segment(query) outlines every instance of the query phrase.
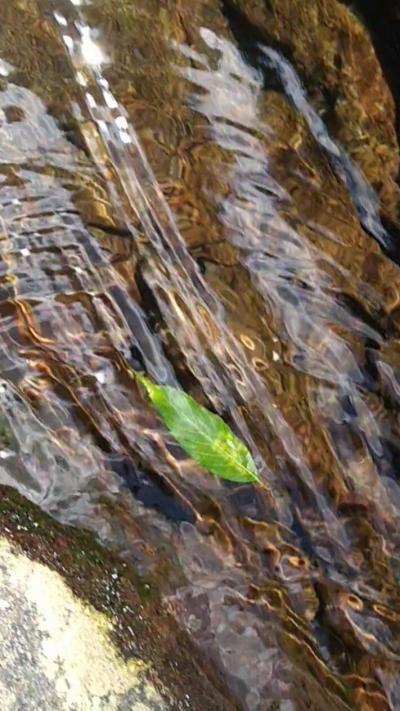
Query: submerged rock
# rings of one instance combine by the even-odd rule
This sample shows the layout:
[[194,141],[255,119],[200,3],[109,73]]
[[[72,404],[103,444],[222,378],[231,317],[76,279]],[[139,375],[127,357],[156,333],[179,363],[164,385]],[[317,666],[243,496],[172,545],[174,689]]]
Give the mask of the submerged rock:
[[370,0],[341,0],[352,7],[353,11],[359,12],[362,20],[369,29],[377,55],[382,64],[385,75],[394,96],[397,106],[397,130],[399,136],[400,130],[400,117],[399,113],[400,103],[400,80],[398,70],[398,59],[400,28],[400,0],[384,0],[378,4]]
[[266,44],[272,43],[283,48],[285,53],[301,71],[314,105],[318,109],[335,138],[339,140],[362,169],[368,180],[377,191],[381,199],[384,213],[392,219],[397,220],[399,195],[396,179],[399,171],[399,153],[395,127],[395,108],[393,98],[384,77],[369,34],[358,17],[348,8],[336,0],[241,0],[225,0],[228,16],[229,10],[238,11],[261,32]]

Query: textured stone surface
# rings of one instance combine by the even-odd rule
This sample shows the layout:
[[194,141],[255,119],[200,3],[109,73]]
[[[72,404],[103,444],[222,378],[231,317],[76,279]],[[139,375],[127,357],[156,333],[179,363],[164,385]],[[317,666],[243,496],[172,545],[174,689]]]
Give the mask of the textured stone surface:
[[0,621],[2,632],[0,639],[0,701],[3,711],[18,709],[50,711],[69,709],[76,711],[102,710],[141,711],[167,708],[154,688],[144,677],[145,664],[137,661],[125,662],[110,640],[111,622],[109,618],[75,596],[58,573],[31,559],[17,547],[3,538],[0,542]]
[[[120,560],[115,554],[98,545],[89,532],[79,531],[57,523],[10,488],[0,486],[0,621],[2,632],[0,643],[0,709],[38,709],[46,711],[94,709],[141,711],[150,708],[173,711],[202,711],[206,707],[211,710],[236,711],[237,707],[231,700],[208,662],[203,660],[161,601],[156,580],[138,575],[137,566]],[[43,700],[37,704],[39,692]]]

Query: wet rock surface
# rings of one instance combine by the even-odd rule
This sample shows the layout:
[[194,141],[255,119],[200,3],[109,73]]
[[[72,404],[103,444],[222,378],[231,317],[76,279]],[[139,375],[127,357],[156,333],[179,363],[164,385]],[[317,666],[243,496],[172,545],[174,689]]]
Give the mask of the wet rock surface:
[[84,606],[75,598],[59,576],[44,566],[35,562],[3,538],[0,544],[1,578],[0,584],[2,633],[0,646],[1,652],[0,696],[3,708],[9,710],[17,708],[50,710],[59,709],[120,709],[141,711],[167,708],[161,698],[152,686],[143,679],[144,665],[139,662],[127,664],[119,658],[107,637],[107,620],[88,606]]
[[397,129],[399,135],[400,129],[399,109],[400,95],[400,83],[396,69],[399,46],[400,24],[400,5],[398,0],[386,0],[378,5],[370,0],[358,0],[354,3],[347,2],[354,11],[358,12],[361,19],[367,27],[371,35],[378,57],[381,62],[388,82],[396,101],[397,109]]
[[98,546],[90,534],[60,526],[12,490],[2,487],[0,505],[0,615],[2,620],[0,686],[1,707],[8,711],[15,708],[65,710],[113,709],[139,711],[155,709],[175,709],[236,708],[223,693],[216,690],[217,681],[207,679],[207,670],[184,634],[179,633],[152,585],[138,578],[132,566]]

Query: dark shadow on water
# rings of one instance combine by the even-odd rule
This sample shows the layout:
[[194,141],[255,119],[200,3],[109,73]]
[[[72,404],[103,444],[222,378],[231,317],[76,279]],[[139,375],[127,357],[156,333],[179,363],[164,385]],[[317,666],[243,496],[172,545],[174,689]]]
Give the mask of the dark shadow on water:
[[168,520],[174,523],[186,521],[194,524],[195,518],[193,513],[189,508],[179,501],[175,494],[169,490],[168,485],[159,479],[156,483],[154,475],[136,467],[128,457],[118,454],[109,456],[109,462],[113,471],[123,480],[136,499],[142,503],[145,508],[151,509],[159,513]]

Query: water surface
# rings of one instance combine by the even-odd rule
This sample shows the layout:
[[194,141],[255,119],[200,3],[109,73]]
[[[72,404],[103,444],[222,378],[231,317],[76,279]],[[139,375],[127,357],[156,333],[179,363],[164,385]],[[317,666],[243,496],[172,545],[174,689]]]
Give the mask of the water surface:
[[[400,707],[399,506],[399,307],[397,147],[393,101],[365,29],[344,6],[331,2],[340,31],[343,73],[334,106],[322,89],[330,74],[322,59],[318,77],[301,62],[301,49],[262,33],[264,3],[227,2],[203,0],[192,7],[178,0],[58,0],[35,3],[18,0],[0,8],[0,339],[1,477],[62,521],[94,529],[102,541],[134,560],[141,575],[159,589],[178,620],[217,667],[240,709],[395,709]],[[144,368],[158,382],[180,386],[223,417],[252,450],[265,488],[234,485],[214,479],[186,457],[163,427],[130,376],[131,368]],[[368,49],[369,85],[362,87],[351,55],[352,44]]]

